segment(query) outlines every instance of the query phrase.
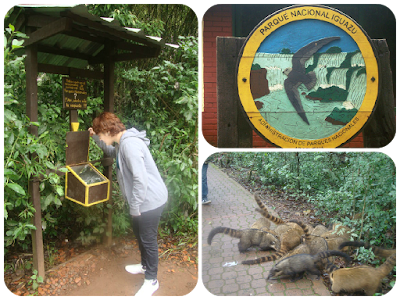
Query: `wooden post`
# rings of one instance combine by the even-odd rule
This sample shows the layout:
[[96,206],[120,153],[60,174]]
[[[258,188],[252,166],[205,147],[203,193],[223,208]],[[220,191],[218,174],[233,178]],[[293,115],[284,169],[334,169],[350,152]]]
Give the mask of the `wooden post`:
[[[105,45],[106,58],[104,64],[104,107],[105,111],[114,112],[114,71],[115,63],[112,59],[112,57],[114,50],[112,46],[108,44]],[[113,203],[112,194],[112,164],[105,167],[105,171],[104,175],[110,180],[110,199],[104,204],[109,207],[108,211],[107,220],[107,227],[106,227],[104,244],[107,246],[112,246],[112,215],[113,211],[112,207]]]
[[252,129],[245,117],[238,94],[236,74],[236,69],[238,57],[245,40],[244,38],[224,37],[217,37],[217,104],[218,108],[217,117],[218,122],[217,145],[221,148],[233,148],[252,147]]
[[[32,178],[29,183],[29,190],[30,200],[32,203],[35,210],[34,216],[32,221],[36,229],[31,232],[32,237],[33,259],[33,268],[37,270],[39,276],[45,277],[44,257],[41,215],[40,195],[39,186],[40,183],[38,178]],[[38,71],[37,50],[36,43],[26,48],[26,57],[25,61],[26,79],[26,113],[31,122],[38,122],[37,82]],[[38,126],[31,125],[29,129],[30,133],[38,137]],[[33,155],[32,160],[37,159]]]
[[114,87],[115,75],[114,73],[115,63],[112,59],[112,56],[114,51],[113,47],[108,44],[105,45],[105,50],[106,56],[104,64],[104,110],[109,112],[113,112],[114,110]]
[[110,192],[109,190],[110,195],[109,200],[103,203],[108,207],[107,222],[107,226],[105,232],[104,245],[107,246],[111,246],[112,244],[112,217],[113,211],[112,204],[113,206],[112,189],[112,163],[110,164],[104,164],[105,166],[105,170],[104,174],[110,181]]
[[390,53],[385,39],[375,39],[371,41],[375,47],[377,54],[377,58],[380,68],[380,72],[379,79],[381,83],[375,110],[363,130],[364,143],[364,147],[369,148],[379,148],[388,145],[394,137],[396,128],[395,109],[395,102],[393,88],[392,72],[390,66]]
[[69,114],[70,120],[70,130],[72,131],[76,131],[79,129],[75,128],[74,129],[74,124],[78,124],[79,127],[78,116],[78,111],[76,110],[70,110],[70,116]]

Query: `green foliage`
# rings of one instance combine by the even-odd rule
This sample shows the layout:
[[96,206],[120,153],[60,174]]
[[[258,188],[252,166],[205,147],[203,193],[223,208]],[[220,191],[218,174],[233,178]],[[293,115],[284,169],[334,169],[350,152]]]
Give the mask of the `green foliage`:
[[106,16],[114,19],[119,21],[120,25],[126,27],[139,28],[143,30],[146,34],[154,36],[161,36],[164,30],[164,22],[159,19],[152,20],[147,22],[138,17],[133,11],[129,9],[129,5],[122,6],[118,5],[90,5],[89,10],[93,14],[101,16]]
[[[48,127],[42,125],[37,137],[29,132],[29,127],[34,126],[39,126],[44,119],[40,117],[39,122],[32,123],[25,115],[25,83],[24,58],[15,56],[13,50],[17,48],[13,40],[17,37],[25,36],[14,31],[14,27],[10,25],[6,31],[8,40],[5,50],[5,71],[6,75],[4,85],[4,142],[6,146],[4,152],[4,192],[5,240],[5,246],[13,245],[16,240],[24,250],[29,246],[29,231],[36,229],[30,222],[35,210],[28,200],[28,182],[35,177],[41,179],[40,188],[44,210],[50,203],[57,206],[61,205],[60,198],[64,193],[60,178],[55,172],[60,168],[60,164],[55,163],[57,149],[54,149],[55,142],[50,136]],[[39,105],[39,111],[51,114],[52,110]],[[46,169],[54,170],[48,173]]]
[[38,289],[39,285],[39,283],[43,283],[43,277],[41,276],[37,276],[38,272],[37,270],[33,270],[33,274],[28,282],[28,284],[30,284],[32,285],[32,289],[36,291]]
[[180,37],[180,48],[175,55],[180,57],[180,61],[176,63],[164,60],[160,65],[147,71],[134,68],[128,70],[122,74],[123,78],[129,81],[124,84],[127,88],[124,100],[119,102],[116,108],[123,115],[124,123],[146,130],[151,142],[151,152],[164,178],[169,191],[169,200],[164,224],[172,227],[175,231],[180,230],[185,231],[193,228],[187,217],[197,211],[197,148],[197,88],[197,40],[192,37]]
[[155,5],[151,4],[147,5],[139,4],[109,4],[105,5],[93,4],[94,5],[87,5],[91,13],[101,16],[112,17],[119,21],[122,26],[124,26],[142,29],[147,35],[162,36],[168,43],[177,43],[178,37],[181,36],[198,36],[198,26],[196,14],[187,5],[181,5],[159,4]]
[[396,206],[396,195],[395,166],[392,160],[384,154],[375,152],[367,153],[350,152],[318,153],[305,152],[299,153],[271,153],[237,153],[219,154],[212,159],[215,163],[228,161],[230,167],[252,173],[252,180],[257,180],[267,189],[274,190],[278,188],[296,197],[302,197],[313,203],[317,210],[315,214],[328,223],[340,220],[345,225],[355,229],[354,239],[368,241],[376,245],[389,248],[394,246],[396,233],[396,220],[395,216]]
[[372,249],[365,249],[364,247],[360,247],[358,253],[356,257],[358,261],[362,262],[364,264],[368,264],[373,263],[377,264],[378,262],[379,261],[374,258],[376,258],[374,253],[373,253]]

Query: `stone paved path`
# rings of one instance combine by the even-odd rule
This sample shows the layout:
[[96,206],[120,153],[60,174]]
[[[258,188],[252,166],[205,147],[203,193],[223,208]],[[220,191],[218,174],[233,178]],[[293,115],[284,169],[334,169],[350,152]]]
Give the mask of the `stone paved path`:
[[207,244],[207,237],[212,228],[222,226],[238,229],[250,228],[253,223],[261,216],[253,210],[257,205],[252,194],[222,172],[215,165],[210,164],[208,170],[209,198],[212,204],[202,205],[202,278],[204,286],[214,295],[232,295],[247,296],[251,295],[278,296],[309,296],[316,295],[331,296],[322,280],[310,280],[308,275],[294,283],[287,279],[266,281],[270,269],[273,265],[273,261],[259,265],[241,265],[241,261],[262,256],[269,252],[258,251],[251,249],[243,254],[239,253],[237,245],[239,240],[222,234],[217,234],[213,239],[211,246]]

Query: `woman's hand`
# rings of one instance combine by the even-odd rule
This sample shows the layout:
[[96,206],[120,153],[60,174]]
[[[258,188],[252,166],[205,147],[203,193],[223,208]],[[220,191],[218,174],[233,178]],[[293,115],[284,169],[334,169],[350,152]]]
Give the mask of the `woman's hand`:
[[92,127],[91,126],[88,130],[90,134],[90,137],[94,135],[96,135],[96,133],[94,132]]

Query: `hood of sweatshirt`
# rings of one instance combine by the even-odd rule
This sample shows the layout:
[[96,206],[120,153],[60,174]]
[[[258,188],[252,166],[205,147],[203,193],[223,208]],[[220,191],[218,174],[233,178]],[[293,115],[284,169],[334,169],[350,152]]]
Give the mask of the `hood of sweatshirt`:
[[133,127],[129,129],[122,135],[120,143],[127,138],[134,137],[139,138],[148,146],[150,145],[150,141],[147,137],[146,139],[146,131],[138,131],[135,127],[134,129]]

